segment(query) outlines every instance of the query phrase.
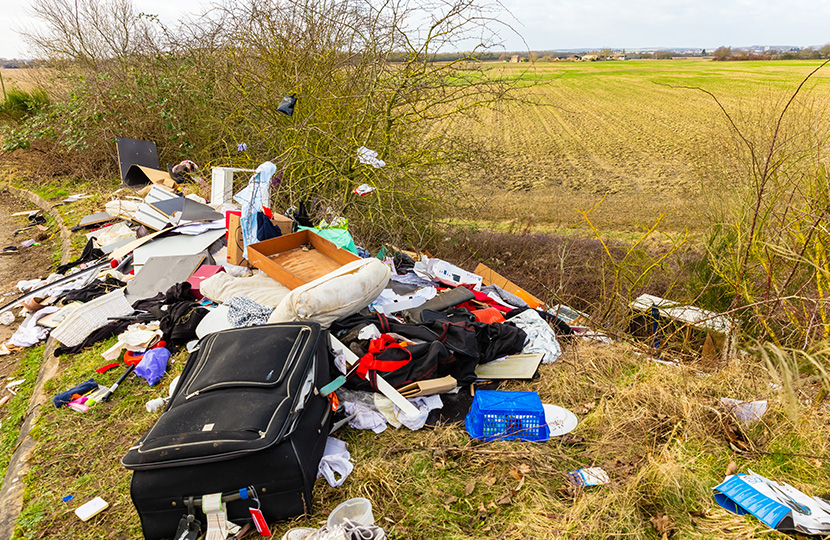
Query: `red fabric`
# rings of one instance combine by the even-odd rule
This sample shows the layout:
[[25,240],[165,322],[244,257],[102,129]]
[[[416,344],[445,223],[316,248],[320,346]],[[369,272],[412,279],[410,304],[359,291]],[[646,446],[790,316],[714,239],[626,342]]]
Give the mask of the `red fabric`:
[[118,367],[120,364],[116,362],[101,367],[95,370],[97,373],[101,373],[101,374],[105,373],[111,369]]
[[[405,345],[397,342],[393,337],[383,333],[380,337],[371,341],[369,347],[369,352],[360,359],[357,371],[358,376],[365,380],[367,377],[368,371],[373,370],[385,372],[391,372],[404,366],[411,361],[412,357]],[[375,356],[385,350],[392,348],[403,349],[409,357],[405,360],[399,360],[395,361],[387,360],[377,360]]]
[[477,321],[489,324],[497,323],[501,323],[505,322],[505,319],[500,311],[492,307],[483,309],[473,310],[472,313],[476,318]]

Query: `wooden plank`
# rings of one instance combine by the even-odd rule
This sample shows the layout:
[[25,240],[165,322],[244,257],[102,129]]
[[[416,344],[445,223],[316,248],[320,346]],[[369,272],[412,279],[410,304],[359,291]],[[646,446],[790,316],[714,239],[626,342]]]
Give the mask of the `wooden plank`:
[[473,273],[482,277],[482,281],[484,285],[488,285],[493,284],[518,297],[527,302],[530,307],[534,309],[544,309],[546,304],[520,287],[506,278],[502,276],[482,263],[479,263]]

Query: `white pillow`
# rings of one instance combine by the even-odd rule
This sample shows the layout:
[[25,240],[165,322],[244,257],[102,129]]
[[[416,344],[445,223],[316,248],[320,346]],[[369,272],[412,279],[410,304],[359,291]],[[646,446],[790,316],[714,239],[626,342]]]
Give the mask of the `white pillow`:
[[293,290],[281,301],[269,318],[268,323],[300,321],[315,321],[327,329],[334,320],[356,313],[374,301],[386,286],[390,278],[390,268],[377,259],[369,258],[351,262],[315,280]]

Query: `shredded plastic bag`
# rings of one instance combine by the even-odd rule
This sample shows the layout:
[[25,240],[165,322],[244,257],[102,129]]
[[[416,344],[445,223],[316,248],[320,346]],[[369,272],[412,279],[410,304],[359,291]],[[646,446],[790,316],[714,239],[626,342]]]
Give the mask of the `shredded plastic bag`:
[[171,355],[170,351],[162,346],[157,348],[148,350],[144,355],[143,358],[135,368],[136,375],[146,379],[150,386],[154,386],[165,374],[168,361]]

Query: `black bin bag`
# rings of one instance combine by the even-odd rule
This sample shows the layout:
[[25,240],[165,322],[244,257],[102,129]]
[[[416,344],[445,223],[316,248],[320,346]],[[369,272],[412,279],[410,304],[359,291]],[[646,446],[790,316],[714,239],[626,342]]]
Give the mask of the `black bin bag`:
[[[227,330],[206,336],[187,361],[176,390],[158,421],[122,458],[122,465],[133,471],[130,490],[133,502],[139,514],[145,540],[173,538],[181,519],[187,515],[188,499],[219,492],[229,497],[249,488],[248,493],[256,492],[263,515],[268,522],[286,519],[310,512],[313,486],[330,427],[332,414],[328,399],[314,390],[330,382],[330,360],[327,334],[315,323],[283,323]],[[252,521],[249,508],[258,506],[255,501],[238,498],[227,503],[228,520],[239,524]],[[195,518],[206,524],[205,518],[197,504]]]

